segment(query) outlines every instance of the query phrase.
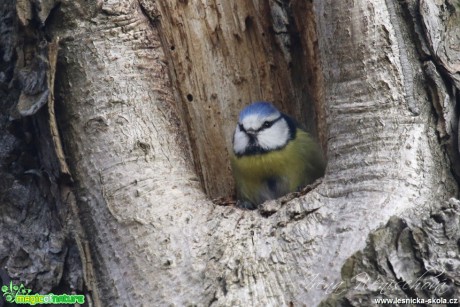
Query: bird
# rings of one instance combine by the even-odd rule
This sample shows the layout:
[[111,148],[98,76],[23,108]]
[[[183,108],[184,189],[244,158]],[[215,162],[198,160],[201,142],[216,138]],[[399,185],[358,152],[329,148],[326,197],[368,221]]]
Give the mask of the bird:
[[297,191],[324,175],[325,169],[325,161],[320,147],[307,132],[300,128],[298,124],[289,116],[281,112],[269,102],[259,101],[246,106],[240,113],[233,137],[233,150],[231,156],[231,165],[236,187],[238,203],[244,208],[255,209],[265,201],[278,198],[288,193]]

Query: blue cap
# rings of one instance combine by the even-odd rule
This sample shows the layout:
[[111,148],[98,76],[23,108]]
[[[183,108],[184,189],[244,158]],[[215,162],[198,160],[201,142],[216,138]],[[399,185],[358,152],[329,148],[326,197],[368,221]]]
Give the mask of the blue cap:
[[280,112],[271,104],[272,103],[260,101],[262,102],[255,102],[250,105],[246,107],[240,112],[239,117],[239,121],[241,121],[246,117],[250,115],[257,114],[263,116],[261,117],[266,117],[271,115],[273,114],[277,114]]

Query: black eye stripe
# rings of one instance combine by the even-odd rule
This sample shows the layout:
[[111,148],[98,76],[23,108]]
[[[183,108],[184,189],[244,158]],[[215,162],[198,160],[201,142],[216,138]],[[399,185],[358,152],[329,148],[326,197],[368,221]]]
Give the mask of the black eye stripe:
[[283,116],[279,116],[279,117],[271,121],[265,121],[263,125],[258,129],[256,130],[259,131],[260,131],[270,127],[275,123],[281,119],[282,117]]
[[[269,121],[265,121],[260,128],[255,131],[258,132],[270,127],[275,123],[281,119],[282,119],[283,116],[279,116],[279,117],[273,120]],[[246,130],[243,125],[244,124],[238,123],[238,125],[239,129],[243,132],[246,132]]]

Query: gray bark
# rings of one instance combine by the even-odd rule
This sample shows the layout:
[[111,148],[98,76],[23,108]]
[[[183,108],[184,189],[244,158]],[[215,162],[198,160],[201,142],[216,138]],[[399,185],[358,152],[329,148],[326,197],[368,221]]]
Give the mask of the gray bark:
[[[311,3],[270,1],[139,1],[62,1],[58,7],[52,0],[33,6],[29,1],[5,2],[2,21],[14,20],[10,31],[2,31],[2,62],[2,102],[13,111],[2,113],[3,144],[10,144],[0,157],[5,175],[2,185],[2,240],[10,243],[0,250],[7,274],[46,292],[59,286],[68,291],[85,292],[93,305],[170,305],[260,306],[338,304],[367,305],[378,293],[372,287],[371,280],[407,281],[434,267],[430,279],[445,268],[442,282],[451,285],[458,281],[455,231],[459,226],[457,202],[458,151],[456,103],[459,85],[458,47],[458,6],[448,1],[441,5],[428,1],[315,1]],[[215,204],[210,199],[233,193],[228,160],[230,137],[238,110],[251,100],[269,99],[317,134],[328,157],[327,175],[304,195],[291,195],[269,202],[253,212]],[[21,203],[22,214],[37,230],[21,242],[44,242],[42,248],[21,248],[11,240],[19,234],[12,231],[23,219],[7,219],[13,209]],[[56,205],[55,219],[76,220],[40,234],[46,219],[31,220],[39,214],[49,216]],[[38,157],[26,168],[12,169],[12,153],[30,154],[32,150]],[[393,289],[383,296],[426,296],[432,293]],[[356,291],[356,275],[367,272],[370,281]],[[34,39],[21,46],[18,42],[29,36],[35,39],[43,37],[53,42],[41,45]],[[52,64],[53,43],[60,47],[56,67]],[[36,253],[47,263],[27,262],[17,265],[23,259],[34,259]],[[27,144],[27,133],[38,138],[33,150]],[[24,138],[5,130],[16,125]],[[459,290],[453,285],[447,294],[454,297]],[[55,126],[54,110],[61,133],[60,138]],[[24,271],[50,272],[28,276]],[[343,283],[339,291],[326,287]],[[447,244],[429,242],[434,237]],[[55,70],[56,89],[51,85]],[[10,88],[16,78],[19,86]]]
[[[459,303],[460,290],[458,286],[460,280],[459,271],[460,263],[458,258],[459,226],[460,202],[454,198],[445,203],[433,206],[431,215],[414,224],[413,220],[402,219],[398,217],[392,217],[385,227],[380,228],[370,235],[365,249],[356,253],[346,261],[342,269],[342,279],[337,284],[325,285],[316,279],[312,283],[314,288],[323,286],[324,291],[330,294],[327,300],[323,301],[321,306],[367,306],[376,304],[376,299],[396,299],[413,298],[424,299],[424,305],[455,305]],[[416,306],[415,300],[414,303],[395,303],[391,306]]]
[[[33,30],[29,23],[32,15],[36,14],[36,21],[40,24],[42,15],[25,3],[6,0],[0,3],[0,101],[1,108],[0,124],[0,280],[2,285],[6,285],[12,280],[40,292],[63,291],[70,293],[83,291],[83,281],[80,258],[73,231],[79,225],[72,208],[61,193],[68,191],[68,177],[58,155],[56,139],[53,135],[56,127],[48,107],[42,107],[46,104],[50,105],[52,86],[51,76],[54,64],[49,62],[56,54],[52,44],[48,45],[45,40],[45,33],[40,29]],[[0,303],[3,304],[3,296]]]

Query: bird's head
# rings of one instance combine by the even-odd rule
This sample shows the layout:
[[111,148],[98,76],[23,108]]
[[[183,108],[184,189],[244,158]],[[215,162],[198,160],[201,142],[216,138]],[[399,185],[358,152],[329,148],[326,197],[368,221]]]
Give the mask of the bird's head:
[[271,104],[267,102],[255,102],[245,108],[240,112],[238,122],[233,139],[233,147],[234,153],[238,156],[259,154],[283,148],[295,135],[295,126],[287,116],[280,112]]

